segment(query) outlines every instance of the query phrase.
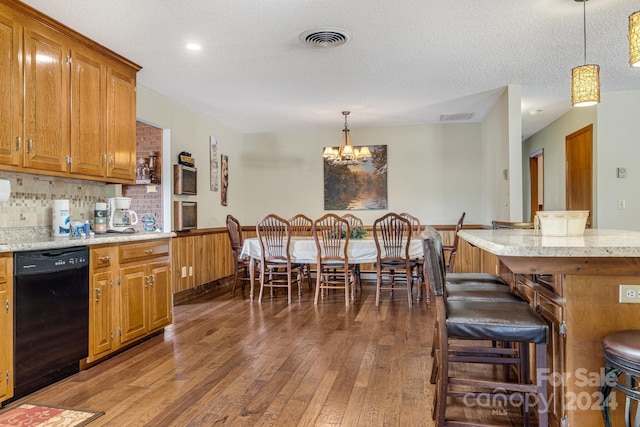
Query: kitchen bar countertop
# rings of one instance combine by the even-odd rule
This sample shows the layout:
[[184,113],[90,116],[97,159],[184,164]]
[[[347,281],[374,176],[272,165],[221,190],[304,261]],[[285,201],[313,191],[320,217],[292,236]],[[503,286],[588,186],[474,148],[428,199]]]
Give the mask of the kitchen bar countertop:
[[0,241],[0,253],[63,248],[79,246],[88,246],[102,244],[123,243],[175,237],[175,233],[171,232],[138,232],[134,233],[114,233],[98,234],[93,237],[85,238],[76,238],[64,237],[56,238],[47,236],[35,235],[26,235],[19,238],[8,239],[5,241]]
[[586,229],[583,236],[567,237],[544,236],[537,230],[513,230],[509,229],[489,230],[463,230],[459,231],[459,236],[471,244],[498,256],[517,257],[640,257],[640,232],[604,229]]

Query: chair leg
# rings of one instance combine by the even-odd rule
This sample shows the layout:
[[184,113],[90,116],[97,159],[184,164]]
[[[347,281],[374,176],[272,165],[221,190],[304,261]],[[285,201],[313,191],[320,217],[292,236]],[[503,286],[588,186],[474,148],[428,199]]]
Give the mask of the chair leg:
[[231,296],[234,297],[235,295],[235,291],[238,280],[238,266],[236,265],[234,273],[234,279],[231,292]]
[[322,267],[318,266],[316,280],[316,284],[315,297],[314,304],[317,305],[318,303],[322,280]]
[[379,266],[377,268],[377,274],[376,293],[376,304],[375,302],[376,307],[379,307],[380,302],[381,284],[381,270]]

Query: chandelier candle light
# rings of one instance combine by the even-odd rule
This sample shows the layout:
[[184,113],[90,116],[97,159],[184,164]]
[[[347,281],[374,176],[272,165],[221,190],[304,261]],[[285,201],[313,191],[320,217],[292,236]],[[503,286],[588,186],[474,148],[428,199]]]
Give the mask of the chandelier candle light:
[[357,148],[353,146],[350,135],[347,122],[347,116],[351,113],[348,111],[343,111],[342,114],[344,115],[345,121],[344,127],[339,148],[331,147],[324,147],[323,156],[324,159],[331,164],[342,165],[357,165],[361,162],[366,162],[371,156],[368,146],[364,146]]
[[574,0],[583,3],[583,26],[584,48],[584,61],[585,65],[580,66],[572,69],[572,106],[579,107],[591,106],[600,103],[600,89],[599,66],[594,64],[586,64],[586,10],[586,0]]

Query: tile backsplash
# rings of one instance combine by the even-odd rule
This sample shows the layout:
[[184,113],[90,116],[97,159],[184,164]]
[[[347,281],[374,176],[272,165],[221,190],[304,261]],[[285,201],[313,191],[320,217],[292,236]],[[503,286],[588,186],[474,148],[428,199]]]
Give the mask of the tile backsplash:
[[0,171],[0,178],[10,179],[11,185],[11,196],[7,202],[0,202],[0,229],[13,228],[38,228],[45,227],[52,228],[52,210],[53,200],[60,199],[69,199],[71,220],[83,221],[87,219],[92,221],[95,202],[106,201],[107,188],[105,183],[84,180]]

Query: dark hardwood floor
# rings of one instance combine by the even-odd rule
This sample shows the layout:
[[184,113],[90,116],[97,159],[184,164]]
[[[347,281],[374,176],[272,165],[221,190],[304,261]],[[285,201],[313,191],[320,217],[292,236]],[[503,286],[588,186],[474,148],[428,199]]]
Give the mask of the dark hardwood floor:
[[[260,304],[248,300],[248,291],[233,298],[224,290],[174,308],[174,322],[164,333],[91,368],[10,404],[8,408],[24,402],[51,404],[104,411],[104,415],[90,426],[245,426],[262,425],[285,426],[432,426],[431,411],[433,387],[429,382],[431,363],[430,351],[433,323],[433,309],[420,301],[409,310],[404,292],[383,295],[380,309],[375,308],[375,285],[366,284],[353,305],[346,309],[341,292],[333,293],[314,307],[312,292],[304,285],[304,295],[288,307],[283,293],[273,299],[267,298]],[[499,418],[499,423],[518,425],[517,415]],[[454,413],[462,408],[452,407]]]

